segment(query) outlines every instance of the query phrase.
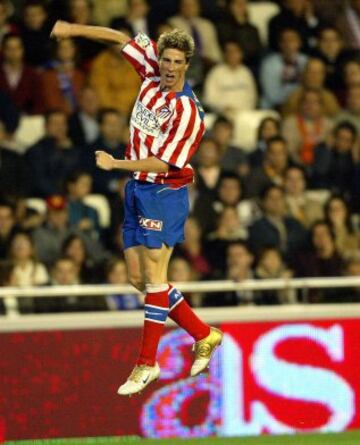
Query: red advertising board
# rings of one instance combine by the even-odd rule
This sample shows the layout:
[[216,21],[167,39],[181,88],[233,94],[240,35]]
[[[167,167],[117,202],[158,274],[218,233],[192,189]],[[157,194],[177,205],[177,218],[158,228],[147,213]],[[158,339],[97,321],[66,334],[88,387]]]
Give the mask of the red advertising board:
[[208,375],[195,378],[189,378],[192,356],[190,350],[192,339],[180,330],[169,331],[162,340],[158,356],[162,372],[160,381],[152,385],[140,397],[122,398],[116,394],[117,387],[126,379],[136,359],[141,333],[140,329],[106,329],[9,333],[0,333],[0,438],[2,429],[8,440],[65,437],[135,435],[150,437],[195,437],[215,435],[227,436],[286,433],[301,431],[339,431],[360,427],[360,380],[358,376],[360,365],[360,320],[341,320],[229,323],[220,325],[225,333],[223,345],[214,358]]

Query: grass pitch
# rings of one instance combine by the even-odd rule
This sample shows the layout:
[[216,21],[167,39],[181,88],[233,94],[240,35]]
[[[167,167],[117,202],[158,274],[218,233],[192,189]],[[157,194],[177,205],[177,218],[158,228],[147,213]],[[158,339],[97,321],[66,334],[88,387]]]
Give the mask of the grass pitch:
[[138,437],[102,437],[94,438],[72,439],[39,440],[23,441],[17,441],[5,442],[5,445],[360,445],[360,431],[355,431],[346,433],[334,434],[283,436],[244,437],[238,438],[223,438],[185,439],[142,439]]

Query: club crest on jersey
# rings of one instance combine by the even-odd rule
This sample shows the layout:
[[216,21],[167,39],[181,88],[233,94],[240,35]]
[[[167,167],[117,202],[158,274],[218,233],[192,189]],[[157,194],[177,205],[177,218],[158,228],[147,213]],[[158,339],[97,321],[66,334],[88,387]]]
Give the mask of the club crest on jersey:
[[156,110],[156,114],[157,116],[160,120],[164,120],[171,115],[171,110],[165,105]]
[[135,38],[135,42],[142,48],[144,49],[148,47],[151,43],[149,37],[146,35],[142,33],[139,33]]
[[143,228],[149,230],[158,231],[162,231],[163,223],[163,221],[159,220],[155,220],[139,216],[139,225]]

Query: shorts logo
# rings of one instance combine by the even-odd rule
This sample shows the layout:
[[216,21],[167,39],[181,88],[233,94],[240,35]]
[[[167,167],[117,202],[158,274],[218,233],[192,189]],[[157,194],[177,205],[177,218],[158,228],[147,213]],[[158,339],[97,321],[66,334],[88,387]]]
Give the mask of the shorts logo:
[[139,219],[139,223],[141,227],[149,230],[160,231],[162,231],[163,223],[161,220],[156,220],[145,218],[140,216]]

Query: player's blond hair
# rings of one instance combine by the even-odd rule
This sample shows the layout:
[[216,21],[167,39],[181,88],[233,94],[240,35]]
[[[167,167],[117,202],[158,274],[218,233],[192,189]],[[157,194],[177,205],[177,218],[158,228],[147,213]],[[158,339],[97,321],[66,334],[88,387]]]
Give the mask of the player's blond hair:
[[169,48],[178,50],[184,52],[187,63],[193,55],[195,50],[195,46],[193,38],[190,35],[183,31],[178,29],[174,29],[174,30],[167,32],[162,33],[159,38],[157,43],[160,59],[165,49]]

